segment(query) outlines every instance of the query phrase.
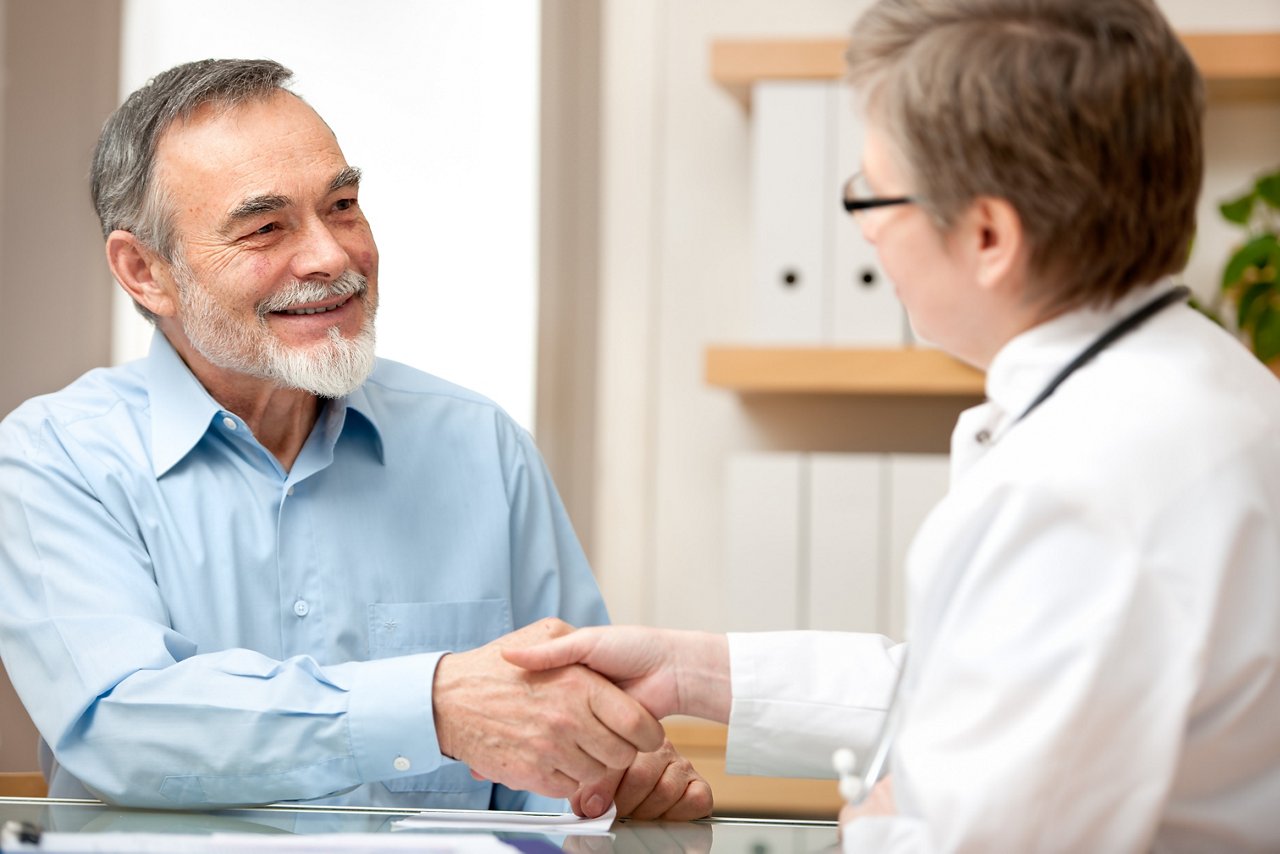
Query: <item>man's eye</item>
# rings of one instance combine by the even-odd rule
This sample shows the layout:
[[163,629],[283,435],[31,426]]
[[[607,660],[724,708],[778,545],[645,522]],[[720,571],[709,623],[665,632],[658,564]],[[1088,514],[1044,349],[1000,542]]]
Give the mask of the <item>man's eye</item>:
[[253,235],[266,235],[276,230],[277,226],[275,223],[268,223],[257,229],[253,233]]
[[346,211],[356,207],[358,201],[354,198],[344,198],[337,201],[334,206],[337,211]]

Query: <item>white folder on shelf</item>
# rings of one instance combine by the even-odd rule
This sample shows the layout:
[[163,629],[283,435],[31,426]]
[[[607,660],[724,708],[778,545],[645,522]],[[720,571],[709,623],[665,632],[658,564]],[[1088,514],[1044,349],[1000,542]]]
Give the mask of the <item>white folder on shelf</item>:
[[752,149],[751,153],[753,280],[756,339],[773,343],[820,344],[825,334],[826,247],[828,210],[838,199],[829,174],[831,83],[820,81],[762,81],[754,85],[752,100]]
[[807,578],[808,619],[805,628],[838,631],[877,631],[879,623],[881,568],[883,562],[884,520],[883,498],[885,473],[885,456],[877,454],[850,454],[821,453],[809,455],[809,474]]
[[883,617],[881,631],[893,638],[905,640],[907,628],[905,566],[910,545],[923,521],[947,493],[949,482],[949,457],[945,454],[894,454],[888,456],[888,483],[886,504],[888,520],[888,555],[883,583],[887,595],[882,597]]
[[726,527],[725,582],[728,610],[726,627],[732,631],[765,631],[797,628],[801,509],[800,502],[802,455],[795,453],[737,453],[729,458],[726,485]]
[[840,188],[849,177],[860,170],[863,133],[851,89],[845,84],[831,83],[831,97],[833,145],[830,150],[832,197],[827,204],[830,252],[829,343],[840,346],[872,346],[895,347],[904,345],[908,327],[904,310],[891,284],[879,264],[873,246],[866,240],[857,224],[842,208],[835,188]]

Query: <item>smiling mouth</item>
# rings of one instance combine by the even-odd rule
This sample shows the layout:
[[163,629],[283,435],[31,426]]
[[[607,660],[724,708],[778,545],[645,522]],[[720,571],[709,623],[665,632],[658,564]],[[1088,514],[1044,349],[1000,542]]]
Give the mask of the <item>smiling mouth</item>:
[[343,307],[352,299],[348,297],[333,306],[308,307],[293,309],[285,309],[276,311],[271,313],[277,314],[298,316],[303,315],[311,315],[331,312]]

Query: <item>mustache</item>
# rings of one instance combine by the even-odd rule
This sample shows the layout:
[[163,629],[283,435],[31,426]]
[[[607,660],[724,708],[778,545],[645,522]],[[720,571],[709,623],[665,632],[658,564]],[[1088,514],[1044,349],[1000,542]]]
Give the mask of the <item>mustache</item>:
[[295,306],[337,297],[364,296],[368,290],[367,278],[351,270],[347,270],[331,282],[325,283],[309,280],[294,280],[275,293],[258,303],[257,308],[258,317],[264,319],[269,313],[285,310]]

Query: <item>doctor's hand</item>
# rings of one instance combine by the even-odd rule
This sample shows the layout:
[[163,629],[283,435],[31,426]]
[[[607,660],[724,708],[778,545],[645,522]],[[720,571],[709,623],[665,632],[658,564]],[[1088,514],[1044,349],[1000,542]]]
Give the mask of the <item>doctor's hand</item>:
[[554,667],[533,673],[504,661],[501,650],[536,643],[570,632],[571,627],[559,620],[545,619],[470,651],[445,655],[437,665],[432,689],[436,731],[442,754],[469,764],[475,776],[553,797],[569,797],[583,782],[601,780],[613,772],[621,773],[632,766],[639,752],[659,750],[665,740],[661,724],[639,704],[599,675],[581,666]]
[[857,805],[847,805],[841,809],[839,816],[839,824],[842,829],[847,824],[859,818],[873,816],[892,816],[897,814],[896,804],[893,795],[892,776],[886,776],[875,784],[867,798]]
[[582,629],[548,642],[504,649],[502,654],[509,662],[531,670],[546,670],[576,663],[584,664],[614,682],[659,719],[676,712],[727,723],[731,699],[727,637],[703,632],[667,630],[633,626],[613,626]]
[[685,821],[709,815],[713,807],[712,789],[688,760],[678,754],[668,740],[656,752],[640,753],[626,771],[613,772],[598,780],[585,784],[569,798],[571,807],[577,815],[593,818],[605,813],[611,801],[616,804],[619,816],[643,820]]

